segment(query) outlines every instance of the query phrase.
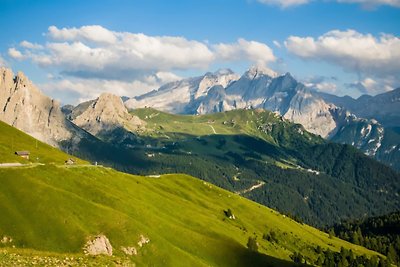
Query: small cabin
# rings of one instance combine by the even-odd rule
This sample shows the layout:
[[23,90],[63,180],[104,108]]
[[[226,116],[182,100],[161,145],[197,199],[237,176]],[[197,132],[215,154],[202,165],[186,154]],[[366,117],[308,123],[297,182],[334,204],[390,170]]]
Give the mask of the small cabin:
[[28,160],[29,160],[29,158],[30,152],[28,151],[16,151],[15,154],[16,155]]
[[74,159],[70,158],[64,162],[66,163],[64,164],[69,165],[74,165],[76,162]]

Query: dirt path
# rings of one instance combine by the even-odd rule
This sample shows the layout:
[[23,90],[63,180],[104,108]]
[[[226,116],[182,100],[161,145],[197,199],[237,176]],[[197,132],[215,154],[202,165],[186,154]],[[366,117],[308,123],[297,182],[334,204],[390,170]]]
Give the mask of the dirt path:
[[45,165],[41,163],[30,163],[26,164],[20,163],[0,163],[0,168],[7,168],[24,167],[31,167],[29,168],[35,167],[41,165]]
[[261,181],[258,181],[258,184],[254,185],[247,189],[237,192],[240,195],[250,192],[263,186],[264,184],[265,186],[265,182]]
[[215,135],[216,133],[217,135],[217,133],[212,125],[209,125],[213,131]]

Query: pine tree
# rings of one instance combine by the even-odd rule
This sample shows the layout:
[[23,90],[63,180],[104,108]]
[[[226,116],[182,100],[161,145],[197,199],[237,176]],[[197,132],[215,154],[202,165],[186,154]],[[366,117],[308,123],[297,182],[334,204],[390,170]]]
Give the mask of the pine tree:
[[388,247],[387,260],[391,263],[396,263],[397,261],[397,254],[395,249],[393,245],[394,244],[390,244],[389,249]]

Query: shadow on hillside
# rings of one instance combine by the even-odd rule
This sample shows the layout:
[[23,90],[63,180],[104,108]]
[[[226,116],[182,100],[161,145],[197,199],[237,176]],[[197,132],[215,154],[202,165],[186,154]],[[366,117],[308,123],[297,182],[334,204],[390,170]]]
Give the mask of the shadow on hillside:
[[[304,264],[297,264],[291,261],[280,259],[261,253],[257,252],[253,252],[236,242],[232,240],[227,245],[229,252],[234,255],[229,261],[232,265],[229,266],[238,266],[266,267],[264,266],[273,267],[300,266],[308,266]],[[217,265],[222,266],[226,266],[227,260],[226,258],[221,258]],[[227,254],[226,257],[230,257]]]
[[[267,185],[247,193],[245,197],[283,212],[299,216],[307,223],[316,226],[332,224],[343,218],[347,219],[360,217],[364,214],[378,215],[390,212],[397,209],[398,196],[394,201],[393,195],[400,190],[397,173],[384,165],[374,161],[350,146],[331,143],[312,144],[296,139],[292,140],[284,134],[276,136],[279,146],[259,138],[246,135],[209,135],[197,136],[179,133],[160,133],[155,137],[133,134],[121,128],[99,135],[107,137],[103,141],[94,137],[82,139],[79,144],[63,146],[65,151],[73,151],[75,156],[110,167],[126,173],[145,175],[173,173],[183,173],[196,177],[233,192],[238,192],[248,189],[263,180]],[[388,194],[376,194],[375,188],[387,188]],[[288,163],[294,159],[296,165]],[[284,166],[278,166],[277,162]]]

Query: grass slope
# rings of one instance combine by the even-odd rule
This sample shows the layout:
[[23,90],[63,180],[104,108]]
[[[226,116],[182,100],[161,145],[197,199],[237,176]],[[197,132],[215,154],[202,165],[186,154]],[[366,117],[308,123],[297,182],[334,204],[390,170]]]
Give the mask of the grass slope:
[[[1,121],[0,122],[0,163],[20,163],[24,164],[35,163],[54,163],[61,164],[70,158],[73,158],[77,163],[82,164],[87,162],[67,154],[55,148],[43,143],[28,135]],[[25,159],[14,154],[17,151],[30,151],[30,160]]]
[[[116,255],[123,257],[120,246],[135,246],[141,234],[150,238],[150,243],[140,250],[138,256],[133,259],[136,263],[158,266],[204,266],[208,265],[227,266],[242,266],[251,264],[253,260],[258,264],[272,262],[279,266],[285,264],[275,259],[290,260],[289,256],[296,250],[309,258],[308,262],[316,260],[315,247],[319,246],[337,251],[342,247],[350,248],[357,253],[372,254],[366,249],[349,244],[336,238],[330,239],[326,234],[308,226],[300,224],[265,207],[209,184],[185,175],[166,175],[156,178],[133,176],[100,167],[77,167],[71,168],[46,165],[33,168],[0,170],[0,208],[2,215],[0,219],[0,235],[12,236],[15,247],[62,253],[79,253],[87,237],[102,233],[109,238],[116,251]],[[248,237],[256,235],[261,246],[260,252],[273,258],[261,254],[252,255],[245,247]],[[262,235],[272,230],[278,234],[279,243],[271,243],[262,239]],[[224,211],[230,207],[237,219],[233,220],[226,218]]]
[[[400,175],[391,169],[366,156],[350,146],[331,143],[304,130],[301,125],[290,123],[274,113],[264,110],[237,110],[198,116],[168,114],[149,108],[135,110],[131,112],[147,122],[146,130],[133,135],[120,130],[108,135],[124,149],[128,149],[136,157],[131,157],[131,164],[114,165],[125,172],[140,174],[163,173],[185,173],[202,179],[229,190],[242,193],[247,197],[258,202],[277,209],[282,212],[293,214],[308,223],[318,226],[331,225],[347,219],[356,218],[367,215],[380,215],[397,209],[400,203]],[[137,158],[145,159],[145,163],[137,163]],[[253,189],[261,183],[265,185]]]
[[[375,253],[359,246],[353,245],[336,238],[329,238],[327,234],[306,225],[300,224],[268,208],[210,184],[186,175],[175,174],[156,177],[135,176],[118,172],[109,168],[80,165],[74,166],[62,165],[65,154],[40,144],[40,155],[48,155],[48,164],[31,167],[0,168],[0,237],[9,236],[14,240],[10,243],[0,244],[0,265],[31,264],[56,265],[67,264],[74,265],[135,264],[142,266],[291,266],[290,257],[294,252],[300,252],[307,257],[308,262],[314,262],[318,256],[315,251],[317,246],[337,251],[342,247],[353,250],[357,254],[375,255]],[[88,238],[98,234],[104,234],[109,238],[114,249],[114,257],[87,257],[82,255],[82,248]],[[32,139],[16,130],[6,127],[6,135],[13,135],[19,144],[29,144]],[[249,236],[256,236],[260,246],[259,253],[252,253],[245,247]],[[138,250],[138,256],[126,256],[121,252],[122,247],[135,246]],[[137,244],[140,234],[150,238],[150,243],[139,248]],[[276,241],[267,241],[261,237],[272,231],[276,233]],[[235,220],[228,219],[223,211],[231,208],[235,216]]]

